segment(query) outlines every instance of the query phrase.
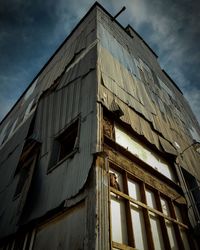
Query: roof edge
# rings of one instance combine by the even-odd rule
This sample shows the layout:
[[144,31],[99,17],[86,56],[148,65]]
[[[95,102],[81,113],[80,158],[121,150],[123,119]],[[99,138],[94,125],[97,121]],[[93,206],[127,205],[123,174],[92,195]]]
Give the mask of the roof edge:
[[176,83],[174,81],[163,68],[162,71],[165,75],[172,83],[183,96],[183,93]]
[[142,41],[154,55],[157,59],[158,57],[158,56],[154,51],[145,41],[138,33],[130,24],[128,24],[125,29],[127,33],[127,29],[130,28]]
[[105,11],[103,7],[96,1],[90,8],[87,12],[80,20],[75,26],[70,33],[58,47],[54,53],[50,57],[44,65],[39,71],[36,75],[31,82],[20,96],[17,101],[16,101],[12,107],[4,117],[1,121],[0,124],[0,126],[13,110],[17,104],[18,104],[21,99],[25,94],[30,87],[38,77],[43,71],[46,67],[51,61],[57,53],[63,46],[67,41],[74,33],[75,31],[87,17],[96,6],[100,7],[101,8]]

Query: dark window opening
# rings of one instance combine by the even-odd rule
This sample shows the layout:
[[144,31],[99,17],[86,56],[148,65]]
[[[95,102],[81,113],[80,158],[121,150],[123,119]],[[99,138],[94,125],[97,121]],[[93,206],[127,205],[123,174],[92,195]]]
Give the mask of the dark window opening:
[[193,176],[185,170],[183,168],[183,173],[186,183],[188,190],[187,194],[193,206],[197,208],[198,212],[197,216],[199,219],[200,215],[200,187],[195,177]]
[[59,137],[60,146],[59,159],[58,159],[59,161],[63,159],[66,155],[68,155],[74,150],[76,143],[78,128],[78,122],[75,122],[77,123],[71,125],[66,131],[65,133],[61,135],[60,139]]
[[57,137],[54,142],[53,147],[51,159],[50,169],[51,168],[59,162],[68,157],[73,156],[76,151],[78,148],[79,121],[80,120],[76,120],[75,122],[68,126],[66,130]]
[[34,157],[31,158],[27,161],[21,165],[20,162],[17,168],[18,169],[18,173],[15,174],[19,174],[19,180],[15,191],[14,198],[17,198],[21,193],[25,185],[27,179],[29,175],[30,169],[33,163],[34,159]]
[[15,170],[14,175],[13,177],[18,179],[18,182],[15,191],[13,199],[17,199],[20,195],[25,200],[29,189],[30,187],[33,175],[40,149],[40,143],[35,140],[33,140],[27,139],[25,143],[24,147],[17,166]]

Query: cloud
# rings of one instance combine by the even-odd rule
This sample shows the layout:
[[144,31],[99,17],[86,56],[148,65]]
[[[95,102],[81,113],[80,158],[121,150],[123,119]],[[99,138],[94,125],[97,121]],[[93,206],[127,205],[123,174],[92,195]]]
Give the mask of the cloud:
[[136,1],[137,6],[129,1],[130,5],[128,9],[129,17],[127,17],[133,26],[142,35],[144,39],[155,51],[159,56],[159,61],[161,65],[169,74],[181,89],[187,98],[200,123],[200,110],[196,107],[200,105],[200,99],[198,94],[200,90],[200,73],[199,69],[200,63],[200,24],[199,20],[200,16],[200,3],[197,1],[182,1],[181,3],[177,0],[173,1],[171,0],[165,1],[155,0],[151,1],[146,0]]
[[[9,97],[0,100],[6,107],[10,107],[11,102],[7,105],[6,100],[17,100],[19,96],[52,54],[59,45],[88,10],[94,2],[93,0],[76,0],[72,1],[66,0],[46,0],[42,1],[22,0],[0,0],[0,51],[1,55],[0,60],[0,89],[4,96],[8,95]],[[200,10],[198,1],[181,0],[168,0],[164,1],[156,0],[128,0],[124,1],[120,0],[100,0],[100,2],[113,16],[121,9],[124,4],[127,8],[126,11],[117,18],[125,27],[129,22],[159,56],[159,60],[162,66],[182,89],[189,101],[196,115],[199,117],[199,111],[196,107],[199,101],[198,96],[193,94],[200,89],[199,83],[200,79],[199,63],[200,53],[200,44],[199,40],[200,34]]]
[[190,104],[192,108],[194,113],[196,114],[196,118],[197,118],[199,122],[200,120],[200,107],[199,103],[200,97],[200,90],[196,88],[191,88],[190,90],[186,91],[185,96],[188,101]]

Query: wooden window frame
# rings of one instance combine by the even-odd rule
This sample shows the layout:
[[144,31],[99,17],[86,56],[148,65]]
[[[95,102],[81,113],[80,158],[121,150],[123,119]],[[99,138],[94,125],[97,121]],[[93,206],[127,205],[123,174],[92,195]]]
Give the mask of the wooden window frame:
[[[126,221],[127,229],[128,245],[127,245],[112,241],[111,206],[110,207],[110,234],[111,246],[115,248],[124,250],[131,249],[135,249],[134,231],[132,226],[131,211],[130,207],[131,203],[132,203],[138,206],[142,209],[144,218],[144,222],[147,235],[147,239],[148,249],[153,250],[155,249],[153,241],[153,236],[152,236],[150,220],[149,216],[149,212],[151,212],[158,216],[163,237],[164,245],[166,249],[170,249],[170,243],[169,239],[165,220],[168,220],[173,225],[174,231],[179,249],[184,249],[184,247],[181,236],[180,231],[180,227],[186,230],[190,229],[185,223],[178,221],[174,208],[175,202],[177,206],[177,202],[174,201],[154,188],[149,186],[148,184],[134,176],[121,167],[109,160],[109,170],[114,169],[122,175],[123,185],[123,192],[114,188],[109,185],[109,193],[110,197],[109,198],[111,202],[111,193],[115,194],[117,198],[118,197],[122,198],[125,205]],[[128,187],[128,179],[134,180],[139,184],[141,197],[141,201],[135,200],[129,196]],[[150,190],[154,193],[157,209],[153,208],[147,205],[146,197],[145,193],[146,189]],[[170,210],[171,216],[165,215],[162,210],[161,197],[167,200]],[[191,249],[192,249],[192,244],[190,245]],[[188,240],[189,244],[190,244],[189,238]]]

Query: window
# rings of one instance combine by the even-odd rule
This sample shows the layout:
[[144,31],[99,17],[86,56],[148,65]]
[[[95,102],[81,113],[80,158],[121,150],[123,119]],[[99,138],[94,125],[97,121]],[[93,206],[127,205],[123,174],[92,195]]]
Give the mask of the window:
[[79,129],[79,119],[77,119],[77,120],[67,127],[67,129],[56,138],[53,145],[52,155],[51,158],[50,169],[58,163],[59,163],[63,160],[69,157],[72,157],[77,150],[78,149]]
[[125,170],[110,162],[109,179],[110,177],[110,215],[111,229],[112,249],[126,249],[127,246],[131,247],[130,249],[134,248],[143,250],[152,249],[191,249],[187,234],[188,234],[188,227],[183,219],[181,212],[180,205],[168,197],[157,190],[149,186],[143,181],[138,179],[130,174]]
[[115,135],[115,141],[134,155],[138,156],[137,157],[162,174],[166,177],[175,182],[176,181],[176,177],[170,166],[163,160],[160,157],[143,145],[135,138],[128,134],[119,127],[115,125],[114,129]]
[[197,179],[184,169],[182,169],[182,171],[185,181],[186,186],[185,187],[185,193],[188,203],[188,212],[190,215],[190,221],[193,226],[197,225],[197,222],[200,221],[200,186]]
[[14,178],[17,179],[17,183],[14,195],[14,199],[21,197],[21,206],[25,202],[31,183],[34,171],[39,153],[40,145],[36,140],[28,139],[27,140],[25,144],[18,164],[14,174]]

